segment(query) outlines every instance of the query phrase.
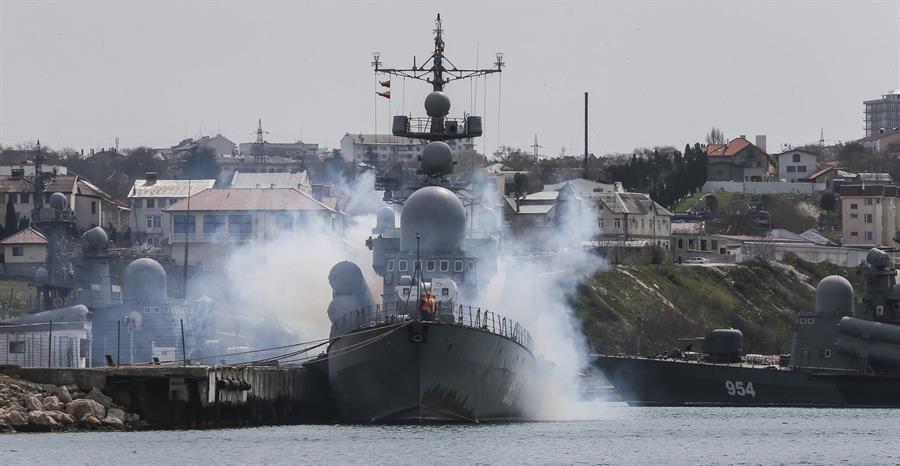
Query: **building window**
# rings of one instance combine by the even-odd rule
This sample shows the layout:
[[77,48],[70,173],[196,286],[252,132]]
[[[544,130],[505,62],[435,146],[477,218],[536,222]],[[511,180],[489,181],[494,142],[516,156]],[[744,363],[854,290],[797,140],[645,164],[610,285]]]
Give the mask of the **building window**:
[[798,166],[797,167],[797,172],[803,173],[807,172],[807,167],[804,165],[800,165]]
[[864,234],[864,239],[868,241],[874,240],[873,239],[873,232],[869,231],[866,231]]
[[436,270],[435,269],[436,264],[435,260],[427,260],[426,263],[426,269],[428,272],[432,272]]
[[864,223],[873,223],[873,214],[864,214]]
[[101,289],[99,284],[91,284],[91,296],[94,298],[100,298],[101,296]]
[[17,256],[18,257],[24,256],[24,247],[22,246],[12,246],[13,256]]
[[796,172],[796,167],[794,166],[787,166],[787,170],[785,170],[789,173],[793,173]]
[[26,351],[26,341],[10,341],[8,344],[8,352],[11,354],[24,354]]
[[440,263],[440,271],[443,272],[449,272],[450,266],[449,261],[447,260],[441,260]]
[[621,228],[621,220],[617,218],[615,219],[614,220],[614,227],[617,229]]
[[221,234],[225,232],[225,215],[203,215],[203,228],[204,234]]
[[798,153],[794,153],[796,154],[792,154],[792,161],[795,162],[800,162],[801,160],[801,155]]
[[454,261],[454,272],[455,272],[459,273],[464,271],[464,262],[461,260],[458,260]]
[[293,227],[293,221],[292,217],[288,214],[280,214],[276,219],[276,224],[279,229],[284,230],[291,230]]
[[850,209],[858,209],[858,205],[859,204],[854,203],[850,204]]
[[97,205],[96,201],[91,201],[91,214],[96,214],[97,212]]
[[159,307],[144,307],[143,310],[144,313],[159,313],[161,312],[161,308]]
[[229,234],[238,235],[250,234],[252,231],[252,224],[251,215],[247,214],[228,215],[228,224]]
[[388,272],[392,272],[394,269],[394,260],[392,259],[387,261],[387,270]]
[[854,213],[851,213],[850,216],[851,219],[856,219],[858,218],[858,214]]
[[118,285],[111,285],[111,299],[114,301],[121,301],[121,287]]
[[149,208],[155,208],[155,199],[153,198],[148,198],[146,201],[146,207]]
[[858,237],[858,232],[854,231],[852,231],[851,233],[850,231],[850,236],[853,237]]
[[161,228],[161,215],[146,215],[146,224],[147,228]]
[[196,219],[194,215],[185,215],[175,215],[173,221],[174,219],[174,234],[192,234],[196,233]]
[[872,198],[866,198],[864,202],[865,202],[865,205],[870,206],[874,204],[874,202]]
[[399,271],[402,272],[407,272],[408,270],[408,262],[405,260],[400,260],[398,266],[399,264]]

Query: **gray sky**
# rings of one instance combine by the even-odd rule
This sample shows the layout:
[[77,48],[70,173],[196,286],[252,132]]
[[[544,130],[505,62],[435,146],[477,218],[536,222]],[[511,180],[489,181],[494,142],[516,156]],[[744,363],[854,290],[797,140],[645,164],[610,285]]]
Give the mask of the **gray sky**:
[[[864,101],[898,87],[898,7],[895,1],[800,1],[400,2],[175,2],[22,2],[0,0],[0,144],[9,145],[37,139],[52,147],[95,148],[112,146],[117,135],[123,147],[173,145],[184,137],[220,132],[237,143],[251,141],[259,117],[273,142],[304,140],[335,148],[345,132],[372,132],[376,122],[383,133],[388,131],[388,101],[375,97],[376,84],[370,66],[371,52],[379,50],[386,66],[406,66],[429,55],[434,14],[443,14],[447,55],[459,66],[470,66],[491,64],[495,51],[503,51],[508,64],[501,80],[488,78],[486,110],[484,80],[478,80],[477,108],[472,109],[473,87],[462,81],[448,87],[455,115],[474,111],[485,116],[485,136],[478,148],[493,151],[498,143],[526,148],[537,134],[546,154],[583,152],[583,91],[591,94],[590,150],[595,153],[626,152],[636,147],[699,142],[713,125],[722,128],[727,136],[768,134],[770,153],[785,143],[800,144],[818,140],[820,128],[829,142],[862,137]],[[428,85],[395,79],[390,110],[422,116]]]

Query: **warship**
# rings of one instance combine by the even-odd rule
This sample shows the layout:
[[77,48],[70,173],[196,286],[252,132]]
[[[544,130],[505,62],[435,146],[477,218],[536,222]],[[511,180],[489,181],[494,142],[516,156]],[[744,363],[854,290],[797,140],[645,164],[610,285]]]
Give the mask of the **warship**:
[[833,407],[900,407],[900,287],[896,280],[897,271],[890,255],[881,249],[871,249],[856,271],[864,277],[865,289],[861,301],[854,306],[854,290],[848,279],[838,276],[829,276],[820,281],[816,290],[815,313],[798,313],[795,322],[791,354],[774,357],[744,354],[741,331],[733,329],[716,329],[702,340],[702,352],[675,351],[664,357],[653,358],[629,356],[593,355],[593,365],[601,370],[625,401],[631,405],[651,405]]
[[[479,284],[487,282],[497,270],[497,223],[491,211],[466,189],[466,183],[453,177],[453,152],[448,142],[482,135],[481,117],[473,116],[457,119],[449,118],[450,99],[442,90],[451,81],[501,72],[503,65],[500,53],[493,68],[477,70],[459,69],[444,56],[443,30],[439,14],[436,21],[433,53],[423,64],[406,69],[383,68],[377,53],[373,65],[376,73],[429,82],[433,87],[424,102],[428,118],[392,117],[392,135],[424,141],[419,168],[411,175],[396,167],[378,170],[375,187],[385,191],[385,204],[377,216],[377,225],[367,243],[373,254],[373,270],[382,280],[381,304],[376,303],[357,264],[340,261],[328,274],[334,297],[326,310],[333,326],[325,358],[313,364],[326,364],[330,387],[340,421],[371,423],[475,422],[527,419],[537,403],[534,386],[536,366],[531,337],[521,325],[494,312],[474,305],[481,297]],[[396,227],[396,209],[400,209],[400,225]]]

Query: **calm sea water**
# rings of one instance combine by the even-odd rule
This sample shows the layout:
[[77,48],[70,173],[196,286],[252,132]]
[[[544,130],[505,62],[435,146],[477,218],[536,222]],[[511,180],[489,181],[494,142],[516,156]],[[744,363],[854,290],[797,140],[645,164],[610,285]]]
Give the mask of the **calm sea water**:
[[617,404],[590,403],[578,410],[591,419],[490,425],[439,426],[300,426],[199,431],[160,431],[128,433],[17,434],[0,436],[0,465],[87,464],[121,465],[126,464],[220,465],[289,464],[625,464],[900,464],[900,410],[863,410],[732,408],[633,408]]

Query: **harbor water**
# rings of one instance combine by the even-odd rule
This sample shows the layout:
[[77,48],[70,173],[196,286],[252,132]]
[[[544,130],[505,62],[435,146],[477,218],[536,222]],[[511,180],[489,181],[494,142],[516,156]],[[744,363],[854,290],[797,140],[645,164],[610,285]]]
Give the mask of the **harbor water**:
[[898,423],[896,410],[855,410],[772,408],[636,408],[614,403],[586,403],[577,410],[589,419],[502,424],[405,426],[397,425],[371,426],[315,425],[193,431],[162,431],[111,433],[12,434],[0,436],[0,465],[65,464],[205,464],[228,465],[270,464],[689,464],[900,464],[900,451],[895,440]]

